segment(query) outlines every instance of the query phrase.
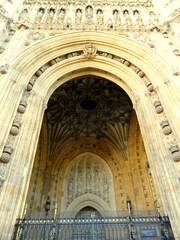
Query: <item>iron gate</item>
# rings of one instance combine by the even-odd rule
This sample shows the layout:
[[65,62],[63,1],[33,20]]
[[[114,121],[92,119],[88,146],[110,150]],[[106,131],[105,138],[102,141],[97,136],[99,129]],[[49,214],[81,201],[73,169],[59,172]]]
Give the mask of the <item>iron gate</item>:
[[174,239],[173,235],[169,221],[167,217],[161,217],[156,215],[152,216],[141,216],[133,215],[135,216],[111,217],[86,218],[82,218],[60,217],[55,219],[48,217],[40,218],[30,217],[26,217],[22,219],[18,219],[16,225],[13,239],[16,240],[59,240],[125,240],[132,239],[139,240],[144,239],[157,240]]

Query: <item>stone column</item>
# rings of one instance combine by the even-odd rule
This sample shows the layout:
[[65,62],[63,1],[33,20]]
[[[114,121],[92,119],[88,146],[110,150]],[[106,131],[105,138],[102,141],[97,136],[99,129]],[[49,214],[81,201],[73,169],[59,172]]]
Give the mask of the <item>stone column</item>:
[[40,131],[45,106],[44,105],[44,99],[34,93],[30,97],[28,106],[26,111],[24,115],[23,122],[20,132],[16,139],[16,147],[13,153],[12,158],[6,167],[5,181],[1,190],[0,199],[0,210],[1,214],[0,223],[0,239],[4,239],[9,240],[11,239],[15,223],[17,218],[22,216],[27,193],[33,165]]

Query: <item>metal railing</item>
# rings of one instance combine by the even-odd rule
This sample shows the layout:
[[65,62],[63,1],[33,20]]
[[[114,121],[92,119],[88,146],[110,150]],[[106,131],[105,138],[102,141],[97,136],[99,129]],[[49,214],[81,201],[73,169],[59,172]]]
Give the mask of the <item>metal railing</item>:
[[37,217],[28,215],[21,219],[17,219],[17,223],[15,227],[14,235],[13,240],[36,240],[34,239],[41,240],[81,240],[118,240],[122,239],[126,240],[131,239],[137,240],[144,239],[148,239],[152,240],[156,239],[161,240],[169,239],[173,240],[174,239],[170,224],[168,217],[163,216],[163,217],[157,214],[146,214],[132,213],[132,215],[127,215],[123,213],[119,214],[114,217],[112,215],[100,217],[85,217],[75,218],[70,216],[66,217],[62,214],[58,217],[38,216]]

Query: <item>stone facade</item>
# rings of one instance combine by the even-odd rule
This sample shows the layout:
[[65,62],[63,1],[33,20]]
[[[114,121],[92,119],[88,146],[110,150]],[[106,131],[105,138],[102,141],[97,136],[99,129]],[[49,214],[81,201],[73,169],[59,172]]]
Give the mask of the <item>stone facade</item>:
[[[51,207],[53,212],[57,204],[58,209],[64,211],[70,206],[74,211],[77,202],[71,205],[78,197],[85,196],[79,202],[89,199],[89,205],[93,200],[98,205],[102,201],[102,210],[119,210],[126,209],[126,199],[131,198],[133,210],[150,210],[157,209],[169,215],[175,238],[179,240],[180,204],[179,200],[180,190],[179,182],[180,172],[180,99],[179,95],[180,89],[179,79],[180,73],[180,34],[179,27],[180,21],[179,0],[105,1],[88,1],[83,0],[75,1],[36,1],[32,0],[24,1],[15,0],[9,1],[1,1],[0,7],[0,108],[0,154],[0,239],[11,239],[16,218],[23,215],[25,205],[27,202],[29,211],[43,211],[46,199],[50,194],[52,203]],[[49,107],[48,103],[53,99],[53,93],[66,82],[88,76],[90,75],[108,80],[116,84],[127,93],[134,109],[128,127],[122,127],[122,117],[120,125],[116,124],[109,126],[106,139],[96,135],[81,135],[70,137],[68,141],[64,136],[68,136],[58,129],[50,128],[46,117]],[[95,182],[89,181],[82,189],[82,194],[68,200],[68,185],[71,181],[67,176],[67,170],[77,162],[76,158],[88,153],[101,159],[97,165],[101,163],[101,168],[107,169],[109,177],[104,179],[108,184],[97,184],[85,192],[86,186]],[[95,176],[95,171],[90,167],[90,176]],[[99,194],[93,194],[96,188],[100,188]],[[83,165],[84,172],[88,171],[88,166]],[[88,174],[82,174],[83,178],[87,180]],[[80,169],[75,173],[80,177]],[[113,196],[112,203],[107,199]],[[78,182],[78,176],[72,180]]]

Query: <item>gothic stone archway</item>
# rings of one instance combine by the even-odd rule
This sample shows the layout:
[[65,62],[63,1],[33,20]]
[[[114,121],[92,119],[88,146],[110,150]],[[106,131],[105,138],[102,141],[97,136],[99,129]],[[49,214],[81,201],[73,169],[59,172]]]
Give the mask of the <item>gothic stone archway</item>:
[[172,225],[175,237],[180,237],[178,226],[180,219],[178,198],[179,194],[178,172],[179,150],[178,144],[179,132],[178,118],[172,107],[178,108],[178,94],[173,84],[167,86],[164,82],[167,78],[171,78],[171,74],[168,67],[160,57],[146,47],[132,40],[112,34],[87,32],[83,37],[81,33],[75,32],[47,39],[31,47],[19,55],[11,67],[9,73],[2,78],[1,111],[0,122],[3,126],[1,136],[1,193],[0,197],[1,209],[0,231],[3,239],[10,239],[13,227],[18,214],[22,214],[22,208],[27,192],[39,134],[41,126],[45,105],[54,90],[63,83],[75,77],[87,75],[90,71],[92,75],[103,77],[112,81],[120,86],[127,92],[133,103],[136,111],[144,141],[159,199],[162,204],[164,211],[169,215]]

